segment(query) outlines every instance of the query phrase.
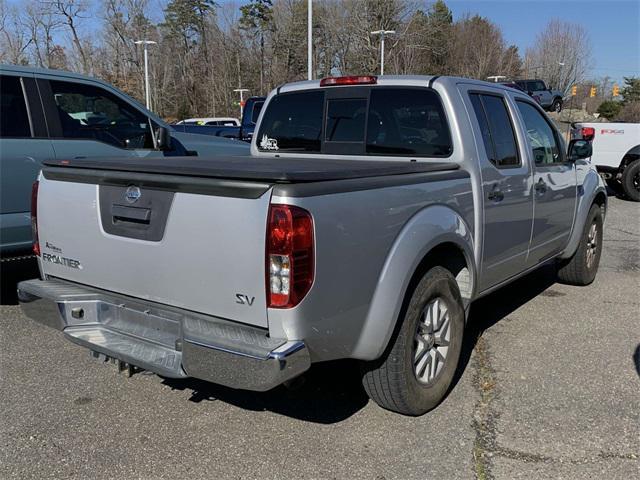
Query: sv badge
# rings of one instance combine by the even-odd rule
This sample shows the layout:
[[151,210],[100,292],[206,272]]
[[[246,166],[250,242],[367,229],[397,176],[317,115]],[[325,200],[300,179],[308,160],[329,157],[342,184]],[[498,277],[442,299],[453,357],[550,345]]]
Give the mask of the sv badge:
[[251,306],[253,305],[255,298],[256,297],[250,297],[246,295],[238,293],[236,295],[236,303],[239,304]]

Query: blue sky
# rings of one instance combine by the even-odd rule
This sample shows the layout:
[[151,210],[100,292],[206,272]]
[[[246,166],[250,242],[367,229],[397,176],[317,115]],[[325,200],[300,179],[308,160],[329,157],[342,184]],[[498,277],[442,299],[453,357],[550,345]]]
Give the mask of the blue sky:
[[527,47],[533,45],[537,34],[542,30],[548,21],[554,18],[580,24],[590,33],[593,59],[593,68],[589,76],[597,78],[607,75],[619,81],[623,76],[640,76],[640,0],[634,0],[505,0],[445,0],[456,20],[466,13],[477,14],[488,18],[500,26],[507,43],[517,45],[523,55]]

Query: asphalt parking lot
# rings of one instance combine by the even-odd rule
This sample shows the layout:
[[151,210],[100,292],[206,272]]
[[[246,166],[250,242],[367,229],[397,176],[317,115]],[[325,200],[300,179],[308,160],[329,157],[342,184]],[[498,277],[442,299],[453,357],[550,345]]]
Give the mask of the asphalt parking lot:
[[[130,378],[90,359],[87,351],[64,340],[61,334],[26,319],[15,305],[0,306],[0,478],[195,478],[305,478],[425,479],[436,478],[640,478],[640,205],[611,197],[600,270],[595,283],[583,289],[554,283],[553,271],[547,267],[474,304],[465,352],[456,386],[438,409],[416,419],[383,411],[361,391],[356,366],[343,361],[314,367],[296,391],[281,387],[264,394],[236,391],[198,381],[175,381],[141,373]],[[12,302],[8,280],[3,272],[5,302]]]

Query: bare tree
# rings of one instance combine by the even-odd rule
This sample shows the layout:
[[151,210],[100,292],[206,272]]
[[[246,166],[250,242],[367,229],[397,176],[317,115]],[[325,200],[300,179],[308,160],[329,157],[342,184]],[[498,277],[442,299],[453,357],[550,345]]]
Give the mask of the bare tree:
[[25,4],[25,8],[22,23],[23,28],[29,33],[36,65],[47,68],[64,68],[64,55],[61,55],[61,47],[55,43],[54,36],[57,30],[61,27],[62,23],[53,13],[51,8],[48,5],[37,0],[31,0]]
[[53,13],[61,18],[62,23],[69,31],[72,37],[72,41],[74,48],[80,59],[82,73],[86,74],[91,72],[91,65],[87,43],[81,39],[79,31],[79,24],[84,19],[88,18],[88,0],[53,0],[42,2],[48,5],[53,9]]
[[0,43],[0,61],[15,64],[26,64],[30,61],[27,55],[27,50],[33,41],[24,30],[20,16],[20,12],[14,7],[7,7],[5,0],[0,0],[0,37],[2,40]]
[[567,93],[571,86],[584,80],[591,66],[592,59],[590,39],[587,30],[580,25],[555,19],[549,22],[546,27],[537,37],[535,46],[526,52],[525,65],[525,75],[538,77],[546,81],[548,85]]

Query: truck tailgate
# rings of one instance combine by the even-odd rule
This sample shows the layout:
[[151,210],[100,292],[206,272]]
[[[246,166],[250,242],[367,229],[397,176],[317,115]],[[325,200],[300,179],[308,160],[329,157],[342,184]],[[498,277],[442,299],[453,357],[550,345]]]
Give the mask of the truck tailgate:
[[47,173],[46,167],[39,184],[38,201],[38,225],[43,274],[131,296],[262,327],[267,327],[265,280],[265,233],[270,197],[270,185],[237,185],[233,183],[215,187],[208,184],[179,185],[175,182],[150,181],[143,176],[127,175],[129,181],[114,174],[114,181],[92,180],[90,175],[80,175],[76,180],[66,169],[63,176]]

